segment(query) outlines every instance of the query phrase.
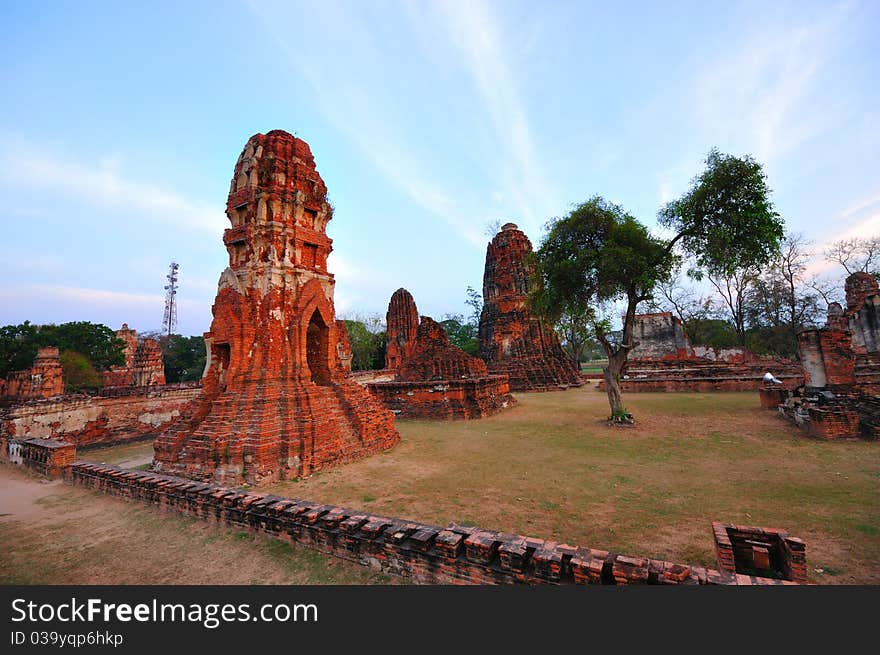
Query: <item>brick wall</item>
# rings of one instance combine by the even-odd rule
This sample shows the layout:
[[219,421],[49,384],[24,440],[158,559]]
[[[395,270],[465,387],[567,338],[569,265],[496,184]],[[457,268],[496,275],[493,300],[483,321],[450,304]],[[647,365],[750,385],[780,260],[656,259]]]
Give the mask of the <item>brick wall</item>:
[[131,387],[105,391],[105,396],[68,395],[45,400],[34,400],[0,409],[0,436],[7,438],[38,438],[70,441],[80,448],[134,440],[157,434],[181,414],[199,393],[201,388],[191,385],[168,385],[164,387]]
[[79,461],[65,470],[65,478],[72,483],[169,510],[238,528],[262,533],[422,583],[431,584],[602,584],[613,585],[646,584],[696,585],[741,584],[780,584],[784,581],[747,576],[659,560],[621,555],[601,550],[453,524],[445,528],[397,518],[379,516],[342,507],[251,492],[147,472],[133,471]]

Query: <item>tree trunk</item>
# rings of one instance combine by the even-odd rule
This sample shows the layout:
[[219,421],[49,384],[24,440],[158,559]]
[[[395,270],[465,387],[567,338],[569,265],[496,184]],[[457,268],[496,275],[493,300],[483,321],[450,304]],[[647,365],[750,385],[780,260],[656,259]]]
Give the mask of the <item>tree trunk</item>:
[[609,358],[609,364],[603,370],[604,377],[607,395],[611,411],[612,418],[621,414],[623,409],[619,382],[620,370],[621,368],[619,364],[612,366],[612,360]]

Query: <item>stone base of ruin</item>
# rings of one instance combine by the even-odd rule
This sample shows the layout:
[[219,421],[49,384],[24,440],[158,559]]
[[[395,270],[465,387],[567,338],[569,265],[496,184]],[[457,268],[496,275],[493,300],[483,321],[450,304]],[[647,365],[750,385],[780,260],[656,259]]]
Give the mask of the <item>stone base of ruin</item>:
[[[763,386],[763,376],[768,371],[781,381],[784,388],[793,389],[804,382],[801,367],[792,362],[772,360],[737,364],[696,360],[669,361],[650,362],[635,361],[628,364],[624,372],[625,378],[620,381],[621,390],[625,392],[678,392],[753,391]],[[598,389],[604,389],[604,381],[600,381]]]
[[[812,437],[828,440],[835,439],[854,439],[858,438],[877,439],[880,435],[880,397],[851,385],[838,385],[819,388],[805,386],[793,391],[787,391],[784,398],[775,406],[782,416],[796,424]],[[762,407],[769,407],[771,400],[768,393],[762,390],[761,401]]]
[[490,376],[485,378],[417,382],[397,381],[367,383],[366,387],[372,395],[399,418],[444,420],[449,419],[478,419],[498,413],[516,402],[510,394],[507,376]]
[[573,368],[567,360],[560,362],[548,356],[513,359],[486,362],[490,375],[508,375],[510,391],[534,392],[555,391],[561,391],[582,386],[585,381]]
[[192,411],[155,441],[155,469],[201,480],[233,484],[253,484],[306,476],[329,466],[347,462],[391,448],[399,441],[392,414],[384,410],[363,387],[349,380],[336,381],[323,385],[292,379],[271,384],[255,384],[245,391],[204,394],[193,406]]

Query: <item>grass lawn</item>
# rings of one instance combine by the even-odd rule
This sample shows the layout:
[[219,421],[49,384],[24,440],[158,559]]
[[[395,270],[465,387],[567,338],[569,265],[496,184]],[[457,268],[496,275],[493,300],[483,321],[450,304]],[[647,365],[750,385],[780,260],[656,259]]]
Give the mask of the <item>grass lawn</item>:
[[444,525],[453,522],[680,562],[714,566],[711,521],[785,528],[806,541],[810,577],[817,583],[880,583],[880,443],[860,441],[822,442],[810,439],[773,412],[759,408],[757,393],[666,393],[626,394],[623,401],[639,422],[635,428],[611,428],[601,420],[608,412],[606,396],[589,386],[564,392],[516,394],[519,404],[499,415],[483,420],[450,422],[398,421],[402,442],[391,451],[297,481],[286,481],[269,486],[266,491]]

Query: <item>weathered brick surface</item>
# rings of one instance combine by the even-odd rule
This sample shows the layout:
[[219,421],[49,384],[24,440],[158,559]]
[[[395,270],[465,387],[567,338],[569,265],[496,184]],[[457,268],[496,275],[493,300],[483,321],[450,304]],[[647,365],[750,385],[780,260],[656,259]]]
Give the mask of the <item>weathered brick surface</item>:
[[103,389],[97,396],[74,394],[20,403],[0,409],[0,438],[36,438],[69,441],[81,448],[149,438],[171,425],[200,393],[200,387],[194,383],[146,387],[124,387]]
[[21,465],[39,474],[52,479],[61,477],[65,471],[74,463],[76,452],[76,446],[71,443],[31,438],[7,440],[0,438],[5,454],[5,459],[14,465]]
[[324,231],[333,214],[308,144],[285,132],[278,130],[254,136],[248,141],[236,165],[227,202],[227,214],[232,226],[223,234],[230,264],[221,276],[213,310],[211,330],[205,335],[209,357],[203,392],[189,412],[155,441],[155,463],[159,468],[203,480],[254,483],[302,475],[389,448],[399,440],[392,415],[362,387],[346,378],[345,347],[333,309],[334,276],[325,268],[332,242]]
[[557,390],[582,384],[577,364],[565,354],[554,331],[540,322],[528,309],[527,300],[532,267],[528,260],[533,247],[526,235],[513,224],[508,222],[487,246],[483,286],[483,305],[479,326],[479,355],[486,362],[490,375],[508,375],[511,391]]
[[425,584],[596,584],[727,585],[778,584],[778,580],[759,578],[646,558],[633,557],[529,537],[451,524],[445,528],[398,518],[380,516],[343,507],[240,490],[151,472],[134,471],[79,461],[65,470],[65,478],[70,482],[110,494],[233,527],[259,532]]
[[415,345],[419,327],[419,314],[413,297],[406,289],[400,288],[392,295],[386,315],[386,331],[387,339],[385,368],[396,371],[412,356]]
[[4,379],[0,379],[0,397],[18,401],[57,396],[64,393],[63,374],[58,347],[47,347],[39,349],[37,355],[31,368],[23,371],[12,372]]
[[[786,359],[757,356],[744,347],[717,349],[702,346],[692,346],[680,320],[668,312],[636,315],[634,327],[634,347],[625,366],[620,384],[622,391],[663,392],[684,391],[706,392],[715,391],[753,391],[761,385],[765,373],[770,372],[789,390],[802,383],[803,376],[798,363]],[[605,388],[602,380],[598,388]]]
[[[829,304],[826,327],[801,331],[798,335],[798,348],[806,385],[788,394],[779,407],[780,412],[815,437],[826,439],[857,438],[876,439],[880,434],[880,313],[880,296],[877,281],[872,275],[857,272],[846,279],[847,310],[836,303]],[[766,406],[762,395],[762,406]]]
[[455,419],[476,419],[496,413],[516,402],[511,395],[507,376],[489,376],[486,363],[451,344],[444,328],[430,317],[422,316],[420,321],[415,301],[405,289],[399,289],[391,298],[387,315],[387,352],[391,353],[385,363],[389,365],[385,370],[351,377],[364,385],[375,398],[399,417],[442,420]]
[[415,419],[475,419],[495,414],[517,402],[509,393],[507,376],[487,376],[473,379],[453,379],[434,381],[397,381],[370,383],[366,385],[371,393],[400,418]]
[[774,528],[766,528],[751,526],[742,526],[712,522],[716,555],[720,571],[733,575],[750,577],[760,573],[759,577],[783,580],[803,584],[807,583],[805,544],[801,539],[792,536],[786,531]]
[[163,357],[159,343],[153,338],[138,339],[136,331],[128,328],[128,324],[124,324],[116,333],[117,337],[125,342],[125,364],[121,366],[114,366],[108,371],[103,372],[103,382],[105,387],[145,386],[163,385],[166,383]]

